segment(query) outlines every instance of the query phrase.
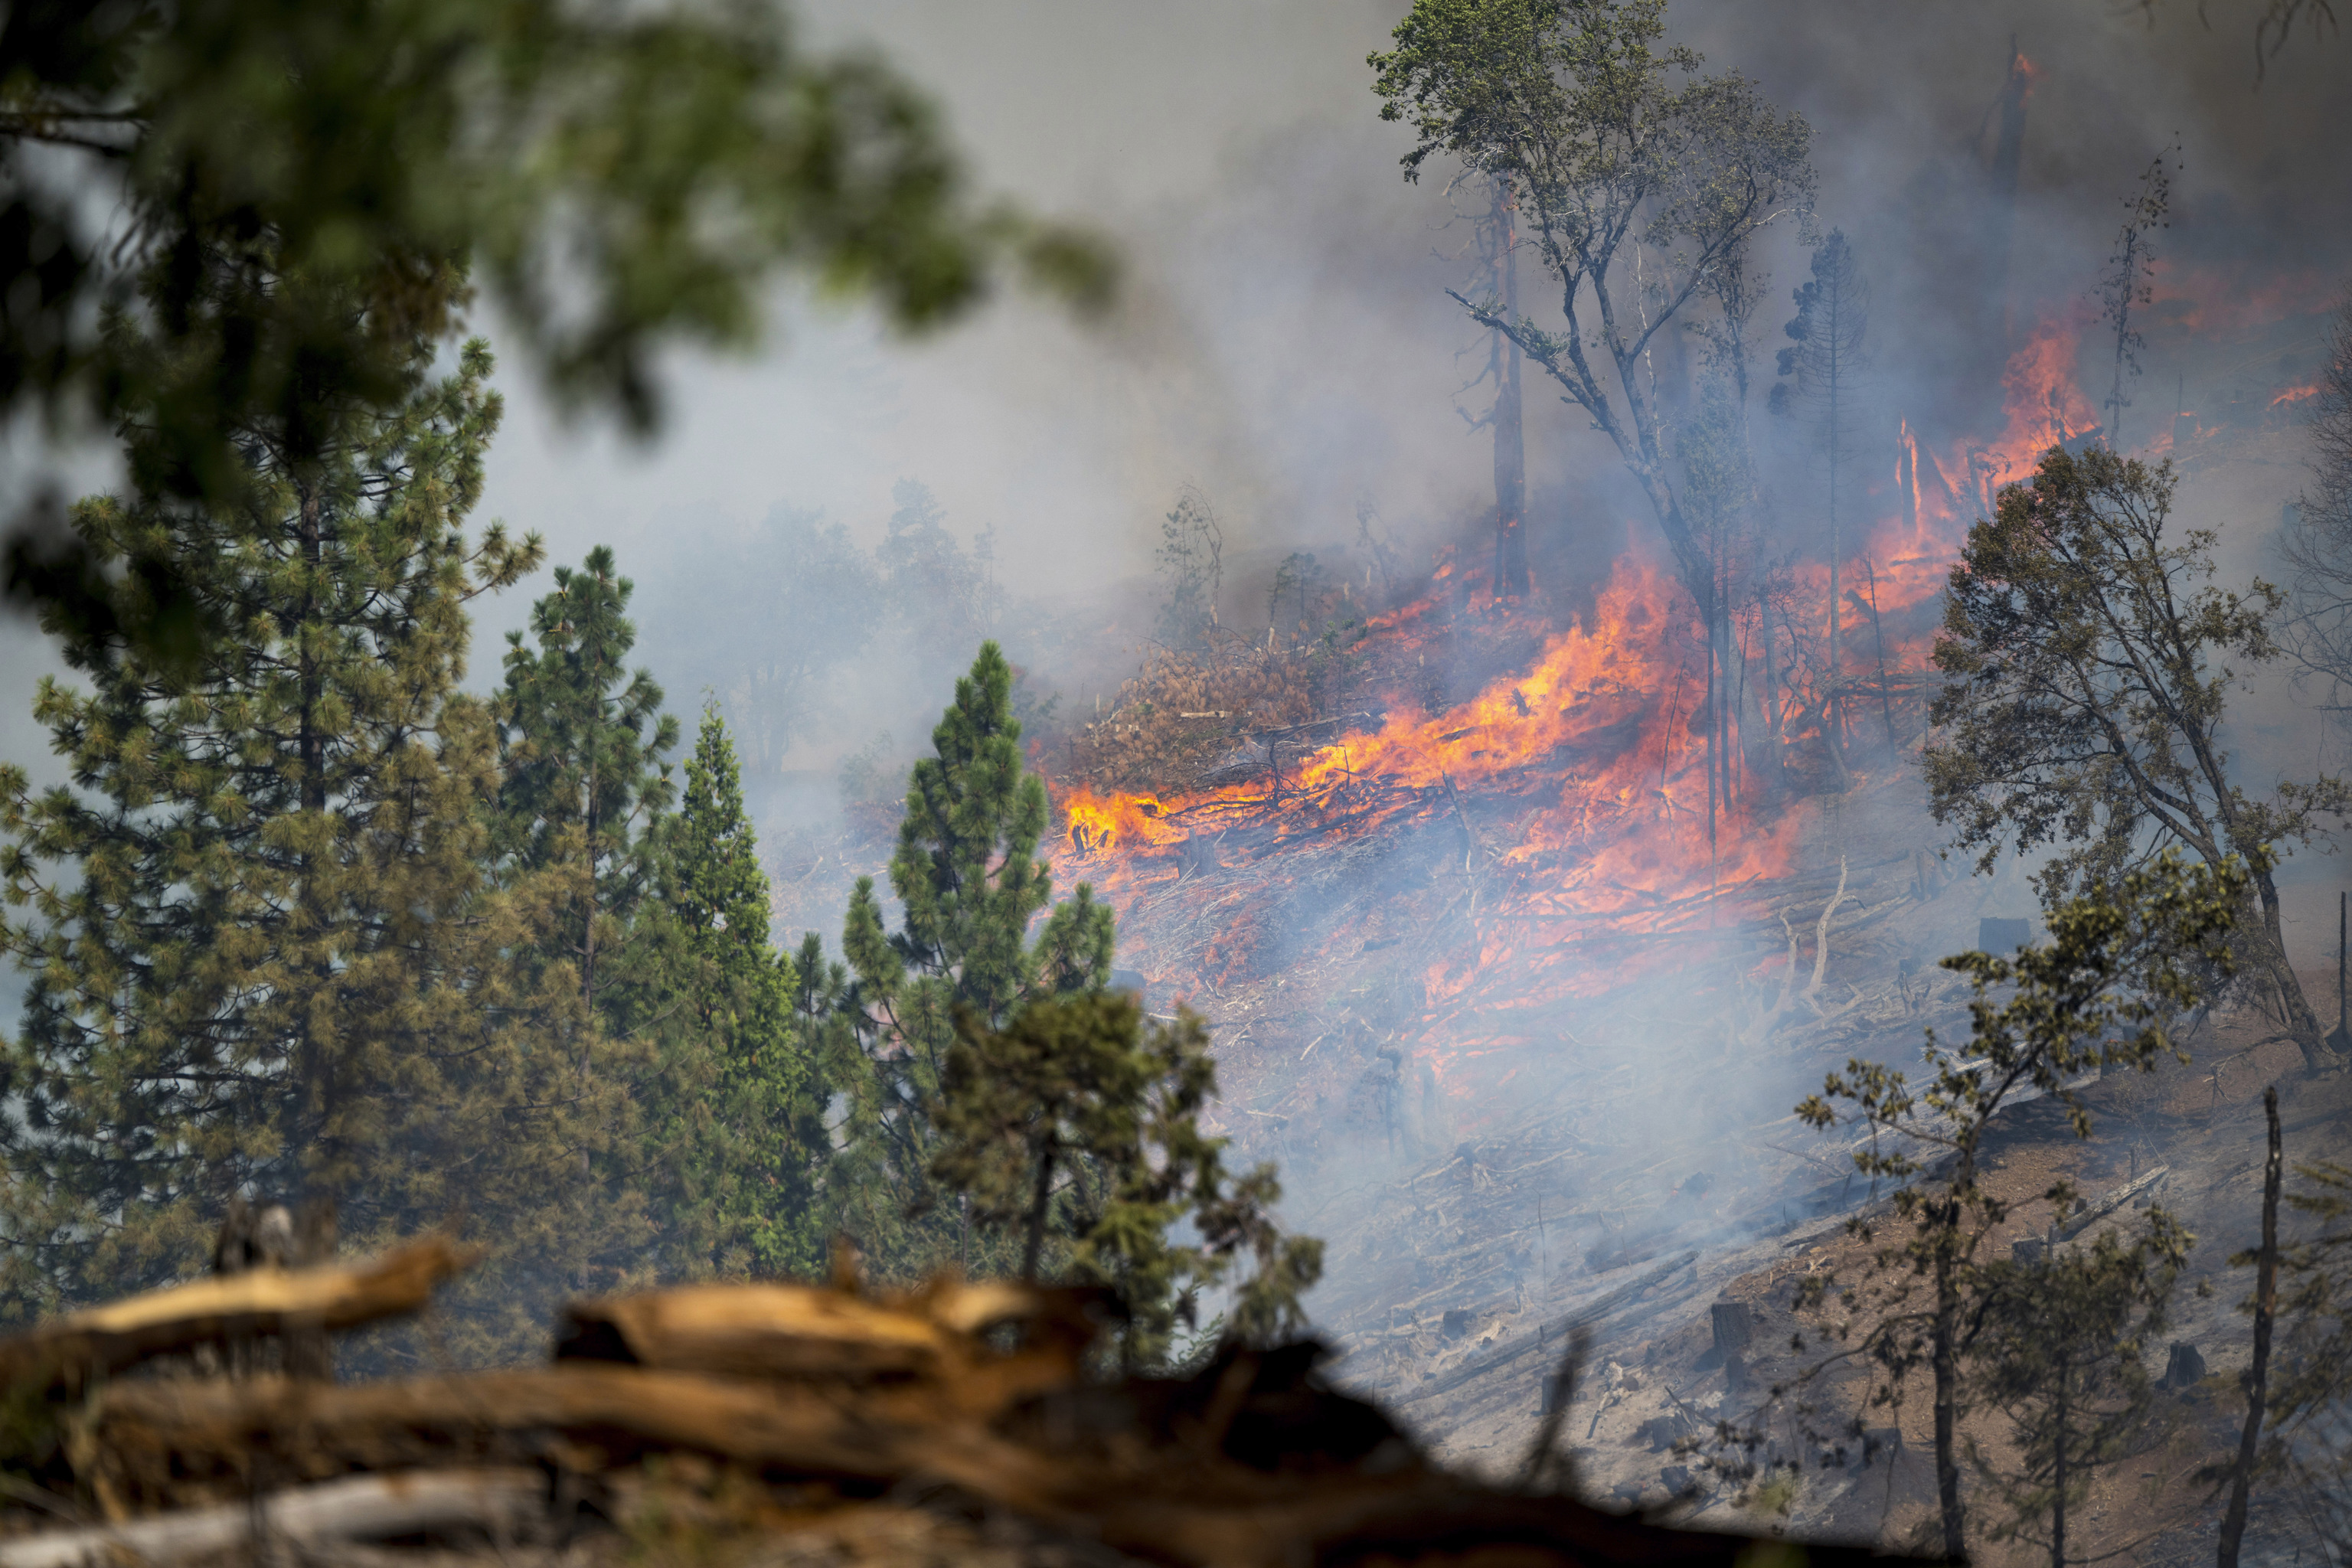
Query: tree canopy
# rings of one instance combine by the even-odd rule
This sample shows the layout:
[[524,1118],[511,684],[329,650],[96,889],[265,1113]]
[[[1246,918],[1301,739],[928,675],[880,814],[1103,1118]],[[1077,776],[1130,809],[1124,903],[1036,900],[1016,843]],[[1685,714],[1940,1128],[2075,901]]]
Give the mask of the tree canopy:
[[1934,662],[1952,679],[1929,707],[1937,732],[1922,752],[1932,813],[1987,869],[2002,849],[2055,851],[2035,877],[2047,904],[2116,882],[2167,847],[2178,845],[2214,866],[2234,856],[2249,868],[2261,917],[2238,928],[2252,965],[2276,986],[2293,1028],[2315,1066],[2329,1054],[2283,949],[2273,847],[2309,840],[2352,805],[2343,780],[2283,781],[2265,797],[2245,789],[2225,728],[2229,693],[2252,668],[2280,657],[2272,629],[2285,595],[2259,579],[2242,593],[2212,585],[2214,530],[2172,530],[2176,472],[2092,446],[2078,456],[2053,447],[2030,481],[2002,489],[1994,517],[1972,527],[1950,581]]
[[[875,300],[902,327],[940,323],[974,302],[1004,262],[1079,302],[1099,301],[1109,283],[1106,254],[1084,237],[976,200],[925,98],[869,53],[809,50],[780,6],[696,3],[583,7],[551,0],[124,3],[11,5],[0,33],[0,413],[39,408],[58,431],[91,436],[135,416],[152,432],[131,466],[142,497],[221,501],[245,484],[237,433],[266,418],[280,426],[298,462],[313,457],[343,404],[397,406],[419,375],[409,345],[449,336],[482,281],[521,355],[566,405],[605,409],[646,430],[662,411],[653,356],[667,342],[741,347],[758,334],[762,290],[783,271]],[[74,619],[185,652],[203,629],[167,559],[131,561],[149,591],[127,601],[49,504],[17,521],[7,559],[7,588]]]
[[1383,119],[1409,123],[1416,141],[1402,161],[1408,180],[1441,153],[1506,184],[1517,205],[1521,233],[1559,289],[1560,328],[1548,331],[1528,317],[1505,317],[1496,300],[1456,298],[1480,324],[1506,333],[1609,438],[1651,502],[1685,583],[1711,627],[1720,617],[1712,552],[1683,512],[1646,359],[1654,338],[1738,258],[1761,227],[1785,216],[1809,216],[1813,189],[1808,123],[1776,109],[1739,74],[1699,76],[1699,54],[1664,42],[1664,0],[1418,0],[1394,32],[1394,48],[1370,56]]

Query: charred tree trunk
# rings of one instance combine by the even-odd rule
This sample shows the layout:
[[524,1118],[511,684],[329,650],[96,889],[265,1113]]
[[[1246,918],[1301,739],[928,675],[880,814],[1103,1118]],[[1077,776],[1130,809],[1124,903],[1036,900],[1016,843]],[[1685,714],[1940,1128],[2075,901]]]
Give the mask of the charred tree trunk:
[[1876,652],[1881,704],[1890,758],[1898,756],[1900,747],[1892,713],[1883,625],[1875,596],[1874,563],[1869,554],[1864,555],[1869,590],[1869,605]]
[[1049,1140],[1039,1154],[1037,1176],[1027,1222],[1022,1272],[1023,1280],[1034,1282],[1037,1278],[1051,1194],[1051,1186],[1055,1150]]
[[2282,1144],[2276,1088],[2265,1089],[2267,1142],[2261,1245],[2257,1259],[2253,1354],[2244,1383],[2248,1405],[2238,1457],[2232,1472],[2230,1500],[2219,1531],[2216,1568],[2237,1568],[2248,1507],[2252,1475],[2258,1453],[2274,1314],[2278,1255],[2277,1215],[2283,1173]]
[[[1492,333],[1497,392],[1491,416],[1497,531],[1493,579],[1494,592],[1497,597],[1523,597],[1530,589],[1525,527],[1525,468],[1521,389],[1521,355],[1518,347],[1506,333]],[[1515,247],[1515,204],[1505,184],[1496,182],[1491,221],[1495,292],[1507,319],[1516,321],[1519,316]]]
[[[304,574],[297,613],[297,758],[299,810],[314,819],[325,814],[328,803],[322,707],[324,677],[318,641],[319,583],[322,567],[324,526],[321,496],[314,479],[296,483],[296,538]],[[322,1195],[310,1191],[316,1174],[332,1163],[332,1068],[311,1024],[312,1008],[298,1010],[294,1123],[289,1142],[299,1185],[311,1202]],[[324,929],[332,918],[319,890],[320,869],[307,850],[300,858],[300,888],[294,920],[294,942],[325,952]],[[321,955],[312,971],[311,982],[322,992],[332,984],[331,963]]]

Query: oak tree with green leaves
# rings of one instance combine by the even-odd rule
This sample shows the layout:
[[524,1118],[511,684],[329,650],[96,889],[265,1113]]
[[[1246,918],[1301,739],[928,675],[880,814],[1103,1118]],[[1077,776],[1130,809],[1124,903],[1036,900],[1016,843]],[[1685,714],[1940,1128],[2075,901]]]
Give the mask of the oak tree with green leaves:
[[[1876,1369],[1876,1401],[1899,1404],[1905,1382],[1924,1363],[1933,1375],[1936,1475],[1945,1553],[1958,1562],[1966,1549],[1958,1431],[1967,1329],[2001,1279],[1979,1251],[2011,1208],[1980,1183],[1983,1144],[1998,1112],[2031,1091],[2055,1100],[2079,1139],[2091,1136],[2091,1117],[2073,1082],[2093,1068],[2151,1071],[2164,1055],[2178,1053],[2168,1024],[2199,1000],[2201,966],[2228,964],[2227,946],[2249,879],[2237,861],[2184,866],[2175,850],[2051,911],[2048,942],[2004,958],[1974,952],[1945,959],[1942,965],[1970,979],[1972,1032],[1965,1055],[1927,1037],[1927,1079],[1915,1084],[1904,1071],[1857,1058],[1795,1109],[1800,1120],[1822,1129],[1850,1120],[1873,1135],[1853,1156],[1859,1173],[1896,1183],[1892,1237],[1874,1247],[1864,1279],[1842,1285],[1826,1273],[1809,1276],[1800,1286],[1799,1305],[1816,1309],[1837,1298],[1829,1330]],[[2071,1204],[2073,1190],[2062,1182],[2043,1195],[2057,1206]],[[1856,1218],[1848,1227],[1864,1240],[1877,1240],[1874,1222]]]
[[1408,181],[1442,153],[1508,189],[1520,236],[1559,289],[1559,329],[1504,312],[1498,299],[1455,298],[1477,324],[1506,335],[1612,443],[1649,501],[1704,623],[1720,638],[1727,626],[1709,543],[1685,511],[1665,430],[1650,352],[1659,332],[1679,324],[1768,224],[1811,212],[1810,128],[1801,115],[1778,111],[1739,74],[1700,76],[1701,56],[1664,41],[1664,0],[1416,0],[1387,50],[1369,57],[1383,119],[1408,124],[1415,142],[1402,161]]
[[2052,447],[2029,482],[2003,488],[1993,518],[1973,525],[1951,576],[1933,660],[1951,679],[1928,709],[1935,731],[1922,754],[1931,811],[1984,870],[2002,851],[2053,851],[2034,877],[2046,906],[2117,884],[2126,872],[2176,847],[2214,866],[2234,857],[2246,867],[2251,908],[2234,930],[2243,968],[2265,981],[2312,1070],[2334,1059],[2285,953],[2273,864],[2281,845],[2308,842],[2352,808],[2352,789],[2336,777],[2281,781],[2264,795],[2249,791],[2227,727],[2229,693],[2255,668],[2281,656],[2273,630],[2285,595],[2259,579],[2242,593],[2213,585],[2215,530],[2174,526],[2175,471],[2092,447],[2078,455]]

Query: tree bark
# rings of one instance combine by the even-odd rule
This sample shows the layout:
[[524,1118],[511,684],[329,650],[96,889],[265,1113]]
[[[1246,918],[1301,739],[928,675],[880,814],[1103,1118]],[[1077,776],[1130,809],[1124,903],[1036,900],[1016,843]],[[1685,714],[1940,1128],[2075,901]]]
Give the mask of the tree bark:
[[1964,1153],[1950,1193],[1941,1202],[1946,1247],[1937,1254],[1935,1273],[1936,1301],[1931,1328],[1931,1360],[1935,1384],[1934,1419],[1935,1466],[1945,1557],[1956,1563],[1965,1560],[1964,1518],[1959,1493],[1959,1470],[1957,1459],[1957,1331],[1958,1314],[1958,1294],[1951,1247],[1957,1244],[1960,1202],[1957,1194],[1972,1178],[1972,1156]]
[[2277,1216],[2283,1172],[2281,1131],[2275,1085],[2265,1089],[2264,1102],[2268,1136],[2254,1318],[2253,1355],[2244,1384],[2248,1405],[2227,1508],[2219,1531],[2216,1568],[2237,1568],[2247,1512],[2252,1476],[2258,1452],[2273,1322],[2278,1252]]
[[1050,1199],[1055,1151],[1050,1140],[1039,1156],[1037,1177],[1028,1220],[1022,1272],[1024,1281],[1035,1282],[1042,1255],[1042,1247]]
[[[1496,597],[1524,596],[1530,589],[1525,528],[1525,470],[1521,386],[1521,355],[1517,342],[1506,332],[1493,334],[1498,394],[1491,415],[1497,523],[1493,584]],[[1492,222],[1495,245],[1496,291],[1507,317],[1516,322],[1518,313],[1515,242],[1516,207],[1500,180],[1496,186]]]
[[2056,1435],[2053,1451],[2053,1484],[2051,1568],[2063,1568],[2065,1560],[2067,1421],[2065,1393],[2068,1369],[2063,1355],[2059,1362],[2056,1393]]
[[[297,763],[299,811],[310,816],[326,812],[328,793],[324,772],[324,736],[319,720],[323,681],[313,637],[319,618],[318,581],[322,563],[323,527],[320,496],[314,483],[297,481],[297,542],[305,573],[296,619],[298,699]],[[332,1094],[331,1067],[310,1025],[310,1008],[301,1007],[295,1022],[295,1122],[287,1152],[293,1157],[296,1184],[305,1199],[315,1203],[324,1197],[312,1179],[328,1162]],[[292,934],[296,942],[320,942],[331,918],[317,889],[318,868],[308,852],[301,857],[300,887]],[[323,958],[312,968],[311,980],[322,992],[333,983],[331,967]]]

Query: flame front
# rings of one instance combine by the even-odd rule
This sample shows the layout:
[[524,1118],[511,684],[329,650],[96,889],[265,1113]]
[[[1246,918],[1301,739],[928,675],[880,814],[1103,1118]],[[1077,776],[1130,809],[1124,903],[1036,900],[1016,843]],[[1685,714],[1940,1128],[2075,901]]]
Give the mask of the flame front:
[[[1517,996],[1536,1000],[1582,988],[1571,973],[1538,984],[1515,958],[1533,955],[1536,969],[1557,969],[1595,923],[1615,932],[1657,931],[1701,918],[1711,899],[1790,869],[1801,818],[1791,812],[1766,821],[1733,800],[1723,800],[1710,853],[1704,724],[1693,721],[1706,699],[1706,650],[1685,594],[1653,564],[1621,561],[1590,619],[1551,636],[1526,671],[1492,681],[1475,699],[1432,718],[1396,713],[1377,728],[1345,735],[1240,784],[1176,798],[1073,790],[1058,800],[1068,826],[1063,876],[1086,879],[1124,907],[1187,876],[1186,847],[1243,823],[1270,850],[1310,837],[1377,834],[1412,821],[1459,820],[1485,884],[1494,889],[1473,947],[1435,960],[1424,982],[1432,1004],[1461,998],[1475,978],[1510,971]],[[1194,979],[1213,988],[1247,932],[1211,942]],[[1401,637],[1425,605],[1403,614]]]
[[[1799,563],[1773,597],[1730,605],[1731,673],[1711,692],[1705,637],[1689,595],[1662,567],[1636,554],[1619,560],[1590,614],[1542,637],[1538,653],[1440,714],[1402,689],[1388,694],[1385,717],[1307,746],[1259,752],[1250,782],[1175,795],[1056,790],[1067,837],[1055,859],[1062,881],[1089,881],[1128,917],[1152,913],[1131,960],[1181,994],[1270,979],[1267,889],[1286,876],[1270,858],[1409,829],[1459,826],[1461,889],[1412,960],[1423,1005],[1414,1053],[1444,1078],[1480,1057],[1556,1041],[1566,1026],[1560,1005],[1666,966],[1712,958],[1771,984],[1790,959],[1775,913],[1791,895],[1775,880],[1836,863],[1815,797],[1747,774],[1810,748],[1820,758],[1835,712],[1862,767],[1888,778],[1905,768],[1922,733],[1937,597],[1969,524],[1990,511],[2000,486],[2028,478],[2043,451],[2095,433],[2101,416],[2076,384],[2076,363],[2092,312],[2080,305],[2046,314],[2028,331],[2005,369],[2000,434],[1933,447],[1909,420],[1901,421],[1894,461],[1868,479],[1840,573],[1839,642],[1832,658],[1829,563]],[[1440,562],[1423,597],[1367,622],[1368,643],[1393,670],[1454,616],[1527,633],[1518,607],[1468,608],[1460,563]],[[1343,958],[1390,945],[1339,921],[1274,941],[1291,959]],[[1731,731],[1721,770],[1709,769],[1709,735]],[[2145,449],[2168,452],[2171,432],[2151,428]],[[2282,390],[2273,406],[2299,404],[2313,387]],[[1260,868],[1221,880],[1213,871],[1239,863]]]

